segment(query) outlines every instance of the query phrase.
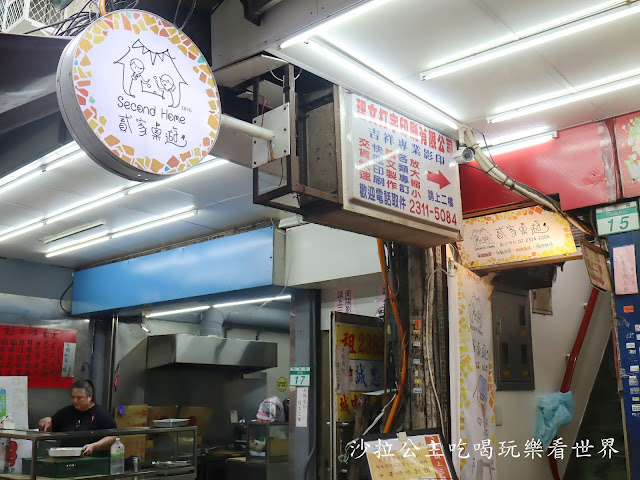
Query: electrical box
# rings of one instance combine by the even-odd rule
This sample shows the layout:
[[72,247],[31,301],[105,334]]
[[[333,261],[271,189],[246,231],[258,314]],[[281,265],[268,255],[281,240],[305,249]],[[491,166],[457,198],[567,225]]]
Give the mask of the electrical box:
[[541,288],[539,289],[531,290],[531,294],[532,312],[545,315],[553,315],[552,302],[552,288]]
[[496,287],[492,296],[492,308],[494,339],[494,361],[497,390],[534,390],[535,386],[532,347],[530,303],[528,291],[509,290]]

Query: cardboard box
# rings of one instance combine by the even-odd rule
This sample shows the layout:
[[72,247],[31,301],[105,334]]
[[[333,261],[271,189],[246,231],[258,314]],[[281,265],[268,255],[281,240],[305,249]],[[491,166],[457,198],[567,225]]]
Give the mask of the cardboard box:
[[122,429],[140,427],[146,427],[148,424],[148,406],[145,404],[141,405],[127,405],[116,407],[115,421],[118,428]]
[[177,418],[178,410],[178,405],[170,405],[168,406],[149,406],[147,412],[147,422],[148,426],[154,426],[153,421],[154,420],[170,418]]
[[184,406],[180,408],[177,418],[187,418],[190,420],[189,425],[197,425],[198,444],[202,445],[202,439],[208,428],[213,415],[213,409],[205,407]]
[[[129,405],[119,406],[116,410],[115,418],[116,424],[119,429],[123,429],[139,427],[146,427],[148,424],[147,420],[148,416],[148,406],[145,404],[141,405]],[[146,454],[146,435],[124,435],[119,438],[125,447],[125,457],[138,456],[145,460]]]

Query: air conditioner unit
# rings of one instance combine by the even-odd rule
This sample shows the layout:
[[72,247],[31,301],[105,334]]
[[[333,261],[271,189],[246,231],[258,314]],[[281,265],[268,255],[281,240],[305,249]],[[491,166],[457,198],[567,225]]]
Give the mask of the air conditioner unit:
[[[0,0],[0,32],[11,33],[23,33],[33,29],[38,28],[58,22],[65,18],[64,12],[53,7],[50,0]],[[52,29],[44,29],[36,33],[43,35],[50,34]]]

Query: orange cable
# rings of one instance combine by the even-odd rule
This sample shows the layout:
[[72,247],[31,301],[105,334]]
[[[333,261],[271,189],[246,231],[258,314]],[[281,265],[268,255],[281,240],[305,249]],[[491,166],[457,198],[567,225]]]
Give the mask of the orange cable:
[[404,330],[401,323],[397,305],[397,301],[387,277],[386,267],[384,259],[384,249],[382,240],[378,238],[378,250],[383,278],[385,284],[396,321],[397,326],[402,347],[402,363],[400,381],[398,385],[398,393],[395,398],[392,408],[384,428],[384,434],[390,431],[393,420],[398,409],[401,400],[406,379],[407,365],[407,356],[406,345],[404,341]]
[[99,3],[99,8],[100,16],[104,16],[107,14],[106,5],[106,0],[100,0]]

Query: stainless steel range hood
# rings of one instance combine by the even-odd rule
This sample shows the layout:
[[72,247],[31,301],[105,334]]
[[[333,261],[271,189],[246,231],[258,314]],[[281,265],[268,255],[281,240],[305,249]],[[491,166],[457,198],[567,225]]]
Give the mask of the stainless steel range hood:
[[182,334],[148,336],[147,357],[147,368],[153,368],[171,365],[190,365],[239,367],[244,371],[255,371],[270,368],[277,366],[277,344],[259,341],[249,341],[211,336],[197,336]]

